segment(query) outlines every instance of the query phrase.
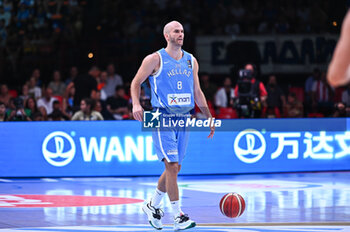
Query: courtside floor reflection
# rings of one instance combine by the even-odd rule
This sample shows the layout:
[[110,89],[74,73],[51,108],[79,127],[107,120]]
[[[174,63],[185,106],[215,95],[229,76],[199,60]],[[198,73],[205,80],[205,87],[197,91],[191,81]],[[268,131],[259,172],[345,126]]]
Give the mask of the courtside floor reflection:
[[[193,231],[321,231],[320,227],[324,231],[350,231],[350,172],[322,172],[316,173],[241,175],[179,176],[180,194],[182,198],[183,211],[191,216],[200,226]],[[130,178],[100,178],[52,178],[30,179],[0,179],[0,231],[152,231],[147,225],[147,220],[141,209],[144,200],[152,196],[157,179],[156,177]],[[246,202],[246,209],[241,217],[234,219],[227,218],[220,213],[219,202],[222,196],[229,192],[236,192],[242,195]],[[163,223],[168,224],[164,231],[171,230],[172,218],[170,203],[167,197],[163,202],[165,214]]]

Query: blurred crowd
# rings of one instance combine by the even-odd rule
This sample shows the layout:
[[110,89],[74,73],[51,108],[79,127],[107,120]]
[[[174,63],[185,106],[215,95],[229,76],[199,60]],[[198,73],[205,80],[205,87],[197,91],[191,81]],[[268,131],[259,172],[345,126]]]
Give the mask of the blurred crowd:
[[42,84],[40,69],[34,69],[28,81],[22,86],[20,92],[15,89],[10,90],[6,84],[0,85],[0,121],[37,121],[50,120],[55,121],[78,120],[119,120],[131,118],[130,107],[130,97],[121,76],[115,73],[115,68],[114,64],[108,64],[105,70],[101,70],[96,66],[92,66],[88,72],[80,74],[77,66],[72,66],[69,71],[69,75],[63,78],[59,70],[52,71],[52,78],[48,85]]
[[[84,7],[87,2],[78,0],[0,0],[0,72],[8,78],[7,81],[12,80],[11,84],[24,81],[23,73],[26,73],[34,67],[41,63],[43,67],[47,66],[49,67],[57,63],[57,57],[61,57],[60,53],[66,53],[68,48],[75,45],[82,38]],[[5,78],[0,77],[0,81]]]
[[[184,26],[187,37],[185,45],[186,50],[194,52],[195,38],[200,35],[240,35],[337,33],[348,2],[339,1],[289,0],[285,1],[273,0],[262,1],[256,0],[146,0],[140,1],[104,0],[0,0],[0,120],[14,121],[19,120],[35,121],[42,120],[117,120],[132,118],[129,89],[129,85],[143,56],[164,46],[162,30],[165,23],[174,19],[179,20]],[[220,118],[263,117],[314,117],[347,116],[350,107],[349,88],[332,89],[325,81],[325,73],[317,69],[305,82],[305,86],[279,86],[279,75],[270,75],[265,83],[256,78],[254,99],[243,98],[235,76],[219,77],[208,74],[200,74],[203,89],[213,115]],[[150,92],[149,85],[145,83],[142,90],[142,103],[145,109],[150,109]],[[197,117],[201,117],[200,113],[196,110]]]
[[[110,63],[102,70],[96,66],[92,66],[87,73],[79,73],[78,67],[72,65],[68,75],[63,77],[60,70],[53,70],[50,82],[45,86],[41,79],[41,73],[39,69],[34,69],[30,77],[20,89],[9,89],[6,84],[0,84],[0,121],[40,121],[47,120],[58,121],[81,120],[120,120],[133,119],[130,92],[130,82],[125,82],[117,72],[114,64]],[[266,84],[259,80],[259,76],[255,75],[246,82],[242,82],[240,77],[226,76],[220,85],[212,81],[210,75],[206,73],[200,73],[201,87],[207,99],[210,111],[215,118],[279,118],[324,117],[350,117],[350,86],[334,89],[327,84],[325,72],[316,69],[305,82],[305,86],[288,86],[287,89],[279,85],[277,76],[273,74],[269,75]],[[140,102],[145,110],[151,110],[151,92],[149,83],[147,81],[142,84]],[[257,74],[255,64],[248,64],[243,68]],[[197,118],[202,118],[200,109],[196,108],[193,112]]]
[[12,47],[19,47],[23,46],[23,52],[27,53],[34,52],[32,53],[38,52],[36,44],[44,43],[48,41],[55,40],[55,34],[63,33],[65,37],[74,40],[81,34],[82,26],[82,18],[83,8],[80,6],[85,4],[85,2],[74,0],[0,0],[0,46],[7,48],[8,52],[12,53]]
[[221,87],[217,88],[214,82],[210,82],[210,74],[203,74],[200,76],[202,89],[208,100],[211,111],[218,118],[277,118],[330,117],[350,117],[350,85],[338,88],[334,88],[329,85],[326,78],[326,71],[315,68],[313,72],[305,81],[304,86],[282,85],[279,84],[277,75],[273,74],[268,75],[266,83],[259,80],[255,64],[247,64],[244,70],[252,70],[255,74],[252,79],[245,81],[241,81],[242,77],[234,78],[227,76],[223,81]]
[[[339,17],[337,7],[341,6],[345,9],[345,2],[337,4],[329,0],[318,1],[310,0],[288,0],[284,1],[272,0],[261,1],[257,0],[241,1],[243,0],[206,0],[202,1],[198,0],[150,0],[140,1],[138,5],[133,2],[118,0],[114,1],[102,0],[101,2],[100,25],[108,24],[111,33],[116,33],[116,29],[120,28],[119,33],[125,36],[145,35],[150,30],[155,33],[161,32],[163,24],[159,23],[175,18],[183,23],[186,32],[194,33],[196,35],[213,35],[252,34],[291,33],[318,33],[329,32],[333,27],[333,21]],[[123,21],[114,15],[122,15]],[[129,9],[125,12],[123,9]]]
[[[121,65],[120,72],[127,80],[133,78],[128,72],[135,73],[142,57],[164,45],[162,29],[166,22],[175,19],[183,23],[187,35],[185,50],[194,51],[196,36],[205,35],[241,35],[338,33],[341,21],[346,9],[346,2],[326,0],[321,1],[307,0],[269,0],[265,1],[253,0],[246,1],[238,0],[145,0],[141,1],[105,0],[0,0],[0,72],[11,77],[13,81],[22,81],[32,68],[40,66],[42,73],[47,74],[53,69],[67,69],[73,65],[90,67],[89,60],[87,54],[94,51],[100,65],[112,61]],[[1,82],[5,77],[0,77]]]

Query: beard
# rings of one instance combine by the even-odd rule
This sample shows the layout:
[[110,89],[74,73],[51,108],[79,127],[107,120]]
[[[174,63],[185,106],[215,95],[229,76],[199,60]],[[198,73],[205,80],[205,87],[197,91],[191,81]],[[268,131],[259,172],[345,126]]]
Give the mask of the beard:
[[181,46],[183,45],[183,40],[180,41],[178,40],[174,37],[171,37],[169,34],[169,39],[170,43],[174,45]]

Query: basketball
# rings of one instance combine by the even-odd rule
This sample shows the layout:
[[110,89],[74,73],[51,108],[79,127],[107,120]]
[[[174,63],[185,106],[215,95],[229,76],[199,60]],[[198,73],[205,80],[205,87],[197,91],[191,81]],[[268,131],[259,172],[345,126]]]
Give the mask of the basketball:
[[245,202],[244,198],[240,195],[236,193],[227,193],[227,194],[223,196],[220,202],[220,210],[222,214],[230,218],[234,218],[238,217],[242,215],[245,209]]

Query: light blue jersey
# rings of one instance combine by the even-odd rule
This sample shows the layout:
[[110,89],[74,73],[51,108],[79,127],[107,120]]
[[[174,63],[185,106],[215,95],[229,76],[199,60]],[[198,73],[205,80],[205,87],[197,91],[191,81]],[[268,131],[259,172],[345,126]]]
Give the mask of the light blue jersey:
[[[163,49],[157,51],[160,58],[160,69],[154,74],[149,77],[152,92],[151,103],[154,108],[160,108],[160,113],[183,114],[188,114],[190,110],[194,108],[194,92],[193,69],[193,63],[194,59],[192,55],[184,51],[183,52],[183,57],[178,61],[174,59]],[[154,129],[152,133],[153,143],[159,160],[166,160],[169,162],[178,162],[180,165],[185,157],[189,134],[187,128],[171,127],[170,128]],[[182,116],[175,116],[169,120],[177,120],[184,119]],[[162,121],[162,116],[159,117]]]
[[194,108],[194,97],[193,88],[194,84],[193,79],[193,56],[183,50],[183,56],[180,60],[176,60],[169,55],[164,48],[157,51],[160,58],[160,68],[154,75],[148,76],[152,91],[151,102],[153,108],[162,108],[171,113],[187,113]]

